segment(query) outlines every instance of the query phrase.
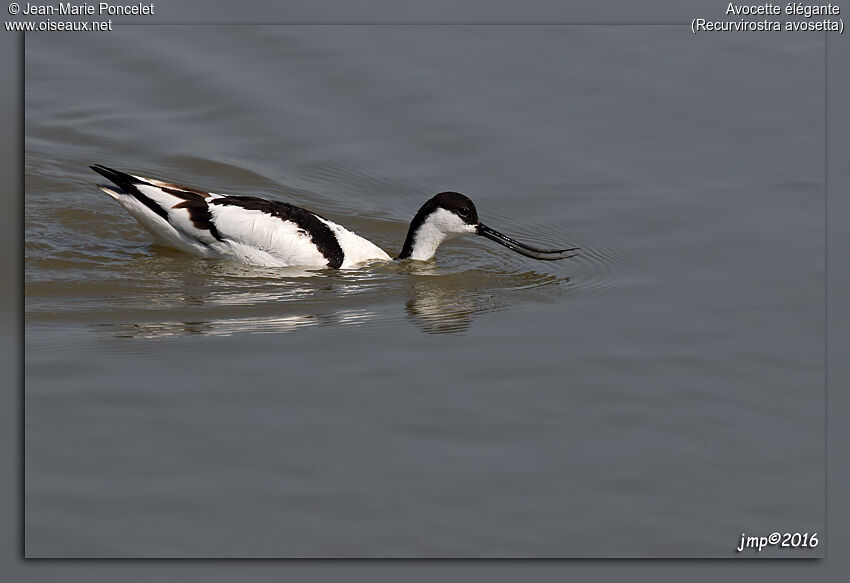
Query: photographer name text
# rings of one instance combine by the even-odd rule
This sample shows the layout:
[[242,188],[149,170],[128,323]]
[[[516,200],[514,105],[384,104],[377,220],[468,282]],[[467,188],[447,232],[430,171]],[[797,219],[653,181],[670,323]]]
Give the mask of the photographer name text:
[[36,4],[24,3],[19,6],[19,14],[27,16],[129,16],[155,15],[155,7],[153,3],[122,4],[111,4],[106,2],[78,4],[67,2],[68,3],[44,4]]

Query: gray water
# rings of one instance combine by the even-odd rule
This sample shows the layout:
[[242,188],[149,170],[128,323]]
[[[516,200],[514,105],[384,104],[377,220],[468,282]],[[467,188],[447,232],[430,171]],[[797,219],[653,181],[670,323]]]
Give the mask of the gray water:
[[[427,557],[734,556],[741,533],[820,532],[824,529],[824,37],[812,34],[691,35],[686,26],[475,26],[241,27],[127,26],[111,33],[26,35],[26,183],[25,544],[30,557]],[[119,206],[97,190],[92,162],[219,192],[266,196],[315,210],[397,253],[415,209],[437,191],[458,190],[476,201],[482,221],[519,239],[544,246],[581,246],[579,257],[552,263],[523,258],[485,240],[451,241],[430,263],[378,265],[346,272],[269,269],[194,258],[159,247]],[[761,551],[760,556],[822,556],[823,547]]]

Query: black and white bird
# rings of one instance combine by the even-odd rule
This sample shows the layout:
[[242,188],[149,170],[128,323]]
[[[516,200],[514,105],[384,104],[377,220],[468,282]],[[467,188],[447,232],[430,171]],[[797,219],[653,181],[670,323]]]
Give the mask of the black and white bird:
[[[94,165],[90,168],[110,180],[114,185],[97,185],[126,209],[159,243],[197,256],[228,259],[252,265],[276,267],[300,266],[345,269],[370,261],[390,261],[391,257],[376,245],[339,225],[305,209],[285,203],[256,197],[209,193],[198,189],[122,172],[100,165]],[[557,260],[571,257],[576,248],[557,250],[535,248],[519,242],[486,226],[479,221],[475,205],[465,195],[454,192],[444,192],[434,196],[419,209],[411,222],[406,239],[397,259],[429,260],[443,241],[462,235],[477,234],[497,242],[520,254],[539,260]]]

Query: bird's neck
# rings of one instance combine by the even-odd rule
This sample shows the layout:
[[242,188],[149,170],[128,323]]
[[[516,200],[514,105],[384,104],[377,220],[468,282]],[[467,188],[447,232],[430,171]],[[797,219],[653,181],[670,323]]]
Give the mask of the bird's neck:
[[448,234],[441,226],[441,212],[447,212],[441,210],[423,217],[418,214],[411,223],[407,236],[398,259],[428,260],[432,258],[440,244],[447,238]]
[[[431,259],[435,254],[438,247],[446,238],[446,233],[440,230],[433,225],[426,222],[418,229],[413,233],[408,234],[409,241],[406,240],[404,248],[410,248],[409,256],[405,257],[399,257],[423,261]],[[403,248],[402,254],[404,254]]]

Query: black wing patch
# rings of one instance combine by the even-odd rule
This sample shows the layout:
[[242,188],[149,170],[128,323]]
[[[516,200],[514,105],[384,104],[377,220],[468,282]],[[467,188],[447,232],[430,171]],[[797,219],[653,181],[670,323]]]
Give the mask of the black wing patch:
[[257,197],[229,195],[212,199],[206,202],[210,205],[237,206],[247,210],[257,210],[280,219],[293,222],[297,227],[308,235],[319,251],[326,259],[330,268],[339,269],[344,260],[344,253],[333,231],[316,214],[296,206],[281,202],[264,199]]
[[201,191],[185,191],[181,189],[163,187],[159,187],[165,192],[184,200],[171,208],[178,209],[187,209],[190,220],[195,228],[202,230],[208,230],[213,237],[219,241],[224,241],[213,221],[212,215],[204,195]]

